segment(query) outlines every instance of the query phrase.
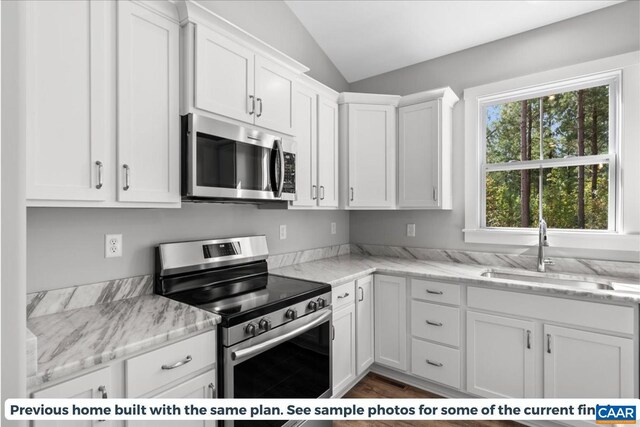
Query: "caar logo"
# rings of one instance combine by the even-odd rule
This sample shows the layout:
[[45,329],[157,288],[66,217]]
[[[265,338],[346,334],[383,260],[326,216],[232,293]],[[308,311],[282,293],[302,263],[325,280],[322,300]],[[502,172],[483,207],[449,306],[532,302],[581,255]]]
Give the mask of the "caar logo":
[[604,406],[596,405],[596,424],[636,424],[636,406],[609,406],[611,405]]

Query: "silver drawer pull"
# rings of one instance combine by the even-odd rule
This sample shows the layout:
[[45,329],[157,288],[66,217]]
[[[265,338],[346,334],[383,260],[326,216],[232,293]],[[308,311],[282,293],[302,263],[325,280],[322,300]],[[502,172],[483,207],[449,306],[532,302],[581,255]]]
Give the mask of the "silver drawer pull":
[[443,291],[436,291],[428,289],[426,289],[426,292],[429,294],[439,295],[443,295]]
[[213,383],[210,383],[208,386],[208,387],[211,391],[211,398],[216,398],[216,391],[215,387]]
[[124,174],[125,172],[125,177],[123,189],[125,191],[129,190],[130,186],[130,166],[126,164],[123,164]]
[[101,393],[101,397],[102,399],[106,399],[108,398],[108,394],[107,391],[106,386],[102,385],[98,387],[98,391]]
[[347,293],[343,294],[345,295],[339,296],[336,298],[341,299],[348,297],[349,295],[348,291]]
[[437,326],[439,327],[443,326],[443,323],[441,322],[435,322],[428,320],[426,320],[426,323],[433,326]]
[[192,357],[189,355],[187,355],[186,358],[173,364],[174,365],[162,365],[161,369],[165,370],[169,370],[177,368],[186,364],[192,361]]
[[98,177],[98,182],[95,187],[97,189],[101,189],[103,186],[103,163],[100,161],[96,161],[95,163],[97,167]]
[[438,367],[442,367],[443,365],[443,364],[438,362],[434,362],[428,359],[426,359],[426,362],[431,365],[434,366]]

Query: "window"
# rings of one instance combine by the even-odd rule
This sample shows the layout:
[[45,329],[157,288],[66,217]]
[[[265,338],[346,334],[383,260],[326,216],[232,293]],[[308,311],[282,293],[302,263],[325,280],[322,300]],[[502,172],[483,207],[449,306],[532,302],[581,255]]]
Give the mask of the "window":
[[617,115],[616,102],[619,84],[618,76],[609,74],[564,82],[560,85],[535,87],[490,98],[481,103],[483,122],[482,150],[484,158],[480,169],[483,201],[482,228],[524,228],[537,227],[540,217],[544,218],[549,228],[579,230],[615,230],[616,147],[612,123]]
[[640,249],[640,122],[637,115],[640,110],[640,51],[628,53],[464,89],[464,166],[454,157],[454,168],[459,171],[464,169],[464,225],[463,234],[465,243],[519,246],[535,246],[538,241],[537,227],[540,210],[549,227],[549,244],[554,248],[625,252],[624,259],[637,260]]

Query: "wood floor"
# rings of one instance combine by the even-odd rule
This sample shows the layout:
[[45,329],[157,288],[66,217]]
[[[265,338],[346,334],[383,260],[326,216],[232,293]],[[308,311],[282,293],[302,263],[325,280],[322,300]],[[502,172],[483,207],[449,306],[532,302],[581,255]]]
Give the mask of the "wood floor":
[[[373,373],[369,373],[344,396],[344,398],[440,398],[440,396],[395,381]],[[425,426],[434,427],[460,427],[464,426],[475,427],[525,427],[522,425],[512,421],[474,421],[470,420],[460,421],[390,421],[333,421],[333,427],[421,427]]]

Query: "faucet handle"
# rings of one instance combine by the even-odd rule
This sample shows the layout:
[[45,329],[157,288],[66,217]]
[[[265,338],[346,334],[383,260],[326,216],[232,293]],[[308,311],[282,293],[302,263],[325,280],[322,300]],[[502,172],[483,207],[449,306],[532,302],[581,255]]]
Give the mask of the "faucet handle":
[[547,265],[555,265],[554,261],[553,260],[549,258],[545,258],[543,261],[544,264]]

